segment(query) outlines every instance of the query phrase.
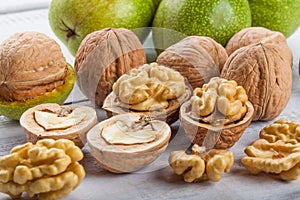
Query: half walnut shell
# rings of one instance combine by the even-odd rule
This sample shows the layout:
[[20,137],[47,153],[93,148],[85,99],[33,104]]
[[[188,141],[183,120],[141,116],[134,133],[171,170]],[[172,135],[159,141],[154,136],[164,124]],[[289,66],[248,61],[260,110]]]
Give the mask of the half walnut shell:
[[[190,114],[191,109],[191,105],[189,101],[187,101],[181,106],[180,111],[180,115],[179,115],[181,123],[187,135],[193,144],[197,144],[201,146],[206,137],[215,140],[216,134],[218,138],[216,141],[211,141],[215,144],[210,145],[215,148],[223,149],[232,147],[239,139],[242,135],[247,127],[250,125],[254,111],[254,109],[250,101],[246,102],[247,111],[243,118],[235,122],[223,125],[222,127],[216,127],[212,124],[197,120],[194,119]],[[207,134],[211,134],[208,137]]]
[[36,106],[29,109],[23,113],[20,119],[20,124],[26,134],[27,139],[29,142],[36,143],[38,140],[46,138],[59,139],[67,139],[72,140],[79,148],[83,147],[86,142],[86,134],[97,122],[97,117],[96,112],[93,108],[86,106],[62,106],[58,104],[52,103],[47,103]]
[[137,114],[130,113],[128,114],[123,114],[112,117],[99,123],[90,130],[87,134],[87,141],[92,151],[92,153],[95,159],[100,166],[109,171],[115,173],[127,173],[139,170],[152,162],[160,156],[164,152],[168,145],[169,140],[171,136],[171,129],[166,122],[144,118]]

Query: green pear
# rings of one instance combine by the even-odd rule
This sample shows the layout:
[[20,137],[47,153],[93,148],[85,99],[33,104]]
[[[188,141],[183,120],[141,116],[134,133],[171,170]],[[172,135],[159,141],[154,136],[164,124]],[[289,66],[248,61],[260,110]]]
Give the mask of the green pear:
[[152,0],[109,0],[111,1],[103,0],[52,0],[50,5],[48,14],[50,26],[55,34],[68,48],[72,55],[76,55],[77,50],[81,42],[85,37],[88,34],[94,31],[109,27],[113,28],[117,28],[121,27],[133,30],[143,42],[149,32],[149,29],[144,29],[141,27],[150,27],[155,11],[154,5]]
[[249,0],[249,4],[251,9],[252,17],[252,26],[258,26],[265,27],[274,31],[278,31],[283,33],[287,38],[299,27],[300,23],[300,0]]
[[251,14],[249,5],[247,0],[208,0],[204,1],[200,0],[162,0],[160,3],[155,15],[153,22],[153,41],[156,49],[164,49],[182,39],[182,37],[192,35],[209,36],[219,43],[225,46],[229,39],[237,32],[244,28],[251,26]]

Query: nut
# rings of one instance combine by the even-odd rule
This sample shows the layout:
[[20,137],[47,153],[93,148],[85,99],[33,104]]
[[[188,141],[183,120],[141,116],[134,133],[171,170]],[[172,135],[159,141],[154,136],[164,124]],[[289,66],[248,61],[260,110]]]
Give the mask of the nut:
[[81,43],[75,58],[75,69],[77,73],[77,83],[82,92],[86,96],[97,105],[102,106],[103,102],[106,97],[112,90],[113,83],[123,74],[127,72],[132,68],[139,66],[146,63],[146,56],[143,48],[137,36],[130,30],[122,28],[107,28],[93,32],[87,35]]
[[30,197],[37,195],[39,199],[57,199],[66,195],[76,188],[81,182],[85,175],[84,167],[78,163],[83,157],[81,150],[77,147],[71,141],[63,139],[57,141],[50,139],[39,140],[34,146],[32,143],[27,143],[13,148],[9,154],[0,158],[0,168],[1,172],[0,181],[0,191],[9,195],[13,198],[20,198],[25,191]]
[[93,156],[99,165],[110,172],[117,173],[126,173],[136,171],[144,167],[152,162],[160,155],[164,152],[167,147],[171,134],[171,129],[164,121],[154,120],[148,118],[144,118],[137,114],[131,113],[126,114],[122,114],[114,116],[99,123],[90,130],[87,134],[87,141],[92,151]]
[[262,120],[272,120],[280,114],[287,104],[291,95],[292,83],[292,54],[286,42],[282,42],[281,37],[276,37],[279,35],[275,34],[258,43],[252,44],[241,48],[235,51],[229,57],[225,64],[221,73],[221,77],[230,80],[234,80],[245,89],[249,99],[253,105],[255,110],[253,118],[253,121]]
[[230,55],[236,50],[242,47],[261,42],[262,41],[266,38],[271,36],[272,37],[276,37],[276,40],[269,41],[271,42],[278,43],[276,44],[283,42],[283,43],[287,42],[285,37],[281,32],[273,31],[269,29],[262,27],[247,27],[249,28],[245,28],[233,35],[226,45],[225,49],[226,49],[228,55]]
[[76,77],[75,73],[72,67],[68,65],[57,42],[46,35],[38,32],[21,32],[13,35],[3,42],[0,46],[0,114],[1,114],[13,119],[19,119],[21,115],[25,110],[42,102],[55,102],[60,104],[64,102],[73,88]]
[[245,152],[248,156],[242,158],[242,162],[245,167],[253,174],[257,174],[261,172],[270,173],[279,175],[282,180],[296,180],[300,173],[300,143],[293,144],[285,142],[281,140],[274,142],[269,142],[264,139],[258,139],[245,149]]
[[59,139],[67,139],[72,140],[79,148],[83,147],[86,142],[86,138],[85,134],[97,123],[97,118],[96,111],[90,107],[84,106],[61,106],[52,102],[47,104],[42,104],[29,109],[25,111],[22,115],[20,119],[20,124],[24,131],[25,131],[28,142],[36,143],[38,140],[46,138]]
[[212,117],[213,112],[218,111],[225,119],[224,124],[228,124],[238,120],[242,119],[247,111],[246,101],[248,101],[248,97],[243,87],[237,85],[236,81],[230,80],[231,81],[217,77],[213,77],[208,83],[203,85],[202,88],[195,88],[192,96],[190,100],[191,106],[191,114],[193,117],[200,118],[202,121],[210,123],[213,121]]
[[[156,61],[159,64],[167,66],[181,73],[186,78],[193,89],[197,87],[202,87],[203,84],[207,82],[212,78],[220,75],[220,69],[222,68],[222,64],[227,57],[226,51],[215,42],[205,37],[197,36],[189,36],[175,44],[169,47],[159,55]],[[218,57],[216,52],[219,52]]]
[[135,112],[144,115],[150,115],[154,118],[158,118],[172,123],[178,119],[178,113],[180,105],[189,97],[190,91],[186,86],[184,77],[178,72],[170,68],[154,63],[149,64],[145,64],[137,68],[132,69],[128,74],[124,74],[117,80],[113,86],[113,91],[105,100],[103,107],[111,117],[111,112],[117,114],[129,112]]
[[[216,148],[228,148],[234,145],[238,140],[251,122],[254,110],[250,101],[248,101],[247,95],[243,87],[237,85],[236,81],[223,79],[218,77],[213,77],[208,83],[203,85],[202,88],[196,88],[189,102],[185,102],[181,107],[180,112],[180,119],[185,131],[192,142],[199,145],[202,145],[205,138],[210,138],[214,140],[209,143]],[[213,135],[221,134],[216,139]]]
[[286,121],[288,120],[281,119],[274,122],[274,123],[267,126],[263,128],[260,132],[260,138],[264,139],[272,143],[273,142],[277,142],[275,141],[281,140],[285,142],[292,143],[294,144],[300,142],[300,125],[295,122],[297,121],[294,120],[290,122]]
[[[210,180],[216,182],[220,180],[223,173],[228,173],[233,165],[234,161],[233,152],[226,150],[222,150],[212,149],[212,150],[200,156],[198,152],[193,151],[191,155],[186,154],[184,151],[180,150],[171,152],[169,159],[169,164],[173,169],[175,173],[179,175],[183,175],[184,181],[189,182],[196,182],[206,178],[205,175]],[[192,148],[192,150],[198,148],[196,144]]]

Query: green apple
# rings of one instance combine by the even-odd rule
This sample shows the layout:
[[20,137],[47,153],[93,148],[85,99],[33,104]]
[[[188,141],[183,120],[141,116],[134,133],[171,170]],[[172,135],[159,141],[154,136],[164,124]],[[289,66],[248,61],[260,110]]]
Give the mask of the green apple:
[[144,29],[140,27],[150,27],[155,11],[155,9],[152,0],[109,0],[111,1],[103,0],[52,0],[50,5],[48,14],[50,26],[56,35],[67,47],[72,54],[75,55],[80,44],[86,35],[94,31],[109,27],[113,28],[117,28],[121,27],[133,30],[139,37],[142,41],[146,38],[149,29]]
[[252,26],[258,26],[265,27],[272,30],[282,32],[287,38],[299,27],[300,23],[300,0],[249,0],[249,3],[252,15]]
[[160,3],[155,15],[153,22],[153,40],[156,49],[164,49],[180,40],[185,35],[194,35],[209,36],[219,43],[225,46],[229,39],[237,32],[244,28],[251,26],[251,14],[249,5],[247,0],[169,0],[162,0]]

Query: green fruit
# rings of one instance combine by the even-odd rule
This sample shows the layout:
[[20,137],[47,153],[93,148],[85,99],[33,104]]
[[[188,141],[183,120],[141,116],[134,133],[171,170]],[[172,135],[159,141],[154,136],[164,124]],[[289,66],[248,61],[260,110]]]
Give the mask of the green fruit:
[[161,1],[162,0],[152,0],[155,8],[157,8],[159,5]]
[[86,35],[94,31],[106,28],[126,28],[134,31],[139,37],[142,42],[148,34],[148,29],[144,29],[141,27],[150,27],[155,11],[155,9],[152,0],[113,0],[109,1],[105,0],[52,0],[49,10],[49,20],[51,28],[56,35],[67,47],[72,54],[75,55],[80,44]]
[[18,120],[25,111],[30,108],[43,103],[55,103],[62,104],[67,98],[72,90],[76,80],[76,74],[74,68],[69,65],[68,64],[69,71],[68,69],[69,72],[65,80],[65,81],[64,85],[62,85],[49,92],[45,93],[44,95],[40,96],[24,101],[8,101],[0,100],[0,115],[13,119]]
[[249,0],[249,4],[251,9],[252,17],[252,26],[256,26],[265,27],[271,30],[276,31],[282,32],[287,38],[299,27],[300,23],[300,0]]
[[153,36],[154,44],[157,49],[164,49],[177,42],[185,36],[183,35],[194,35],[207,36],[212,38],[219,43],[225,46],[229,39],[237,32],[244,28],[251,26],[251,15],[249,5],[247,0],[179,0],[175,1],[171,0],[162,0],[160,3],[155,15],[153,22]]

